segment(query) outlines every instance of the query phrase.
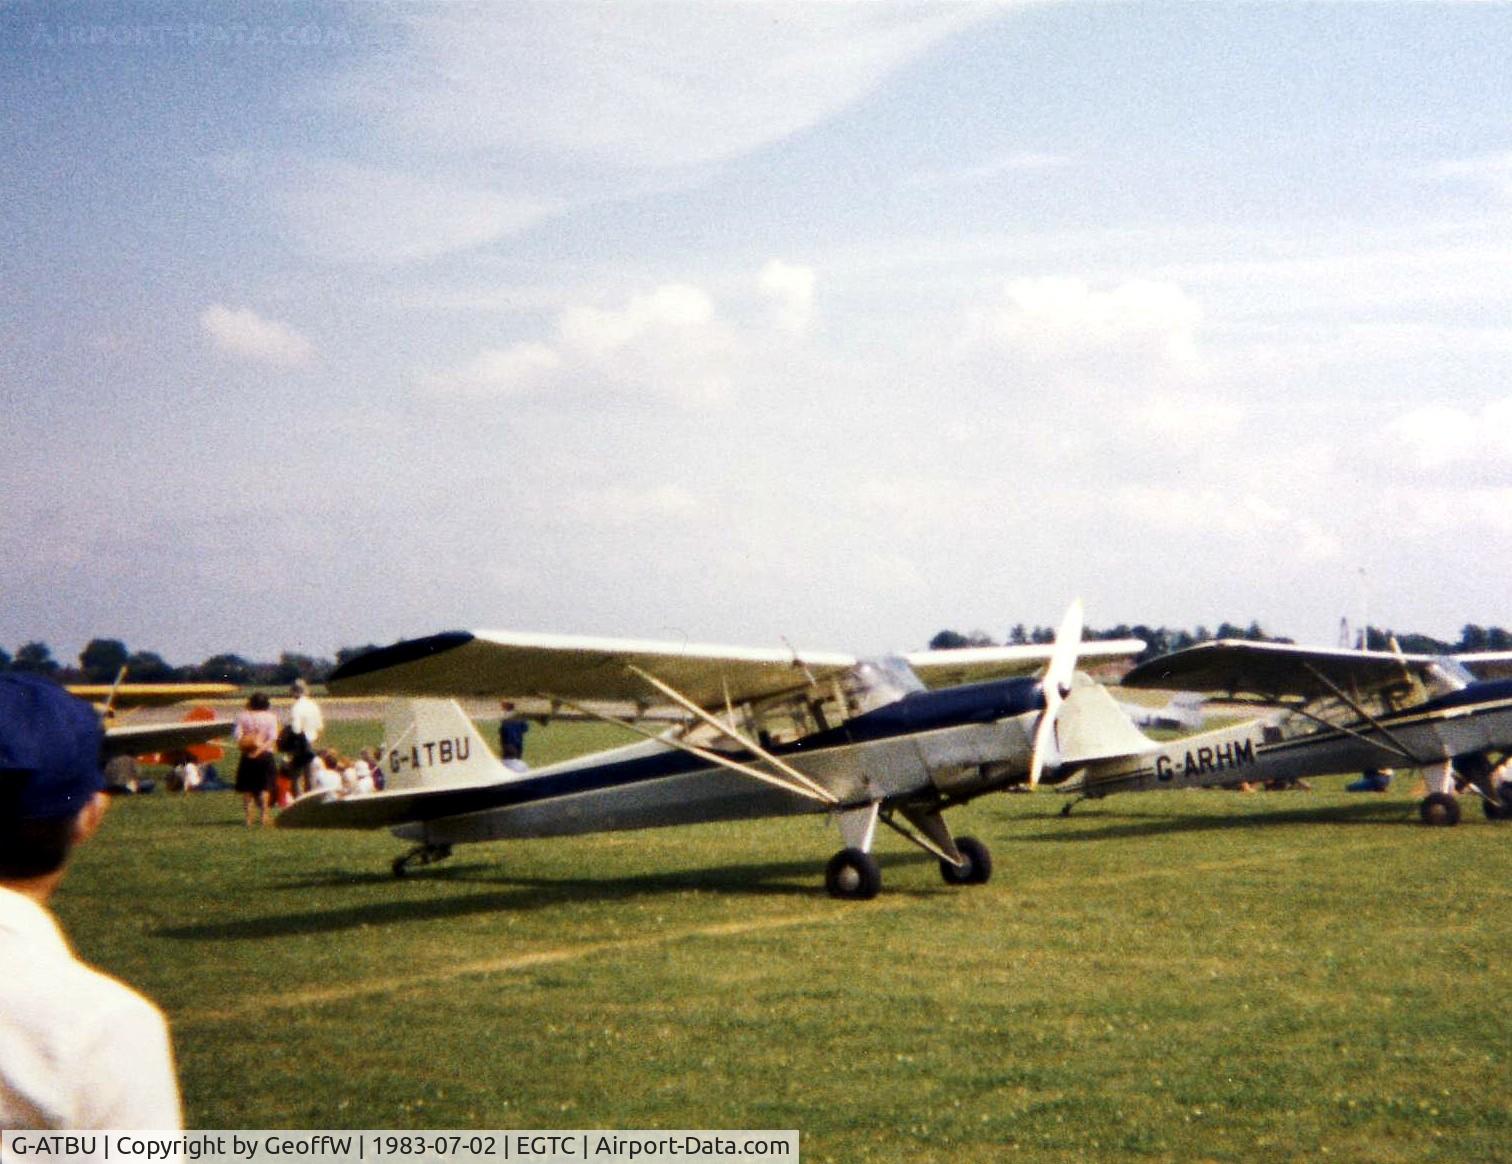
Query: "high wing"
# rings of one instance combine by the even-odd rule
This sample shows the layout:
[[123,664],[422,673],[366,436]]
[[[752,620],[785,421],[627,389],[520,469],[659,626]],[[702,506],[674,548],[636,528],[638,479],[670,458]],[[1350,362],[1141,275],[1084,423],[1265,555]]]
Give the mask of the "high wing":
[[782,695],[840,675],[858,662],[852,655],[657,641],[489,631],[458,631],[401,641],[346,662],[331,675],[329,689],[339,695],[481,696],[556,699],[585,703],[631,703],[645,709],[667,705],[667,698],[636,672],[650,674],[705,710]]
[[194,745],[229,736],[234,728],[233,720],[211,720],[190,722],[106,727],[104,747],[107,756],[125,755],[138,756],[179,751]]
[[[998,679],[1038,675],[1051,659],[1055,645],[1047,643],[934,650],[908,653],[901,656],[928,688],[935,689]],[[1076,649],[1078,666],[1125,661],[1136,656],[1145,649],[1146,643],[1137,639],[1083,641]]]
[[1154,659],[1136,667],[1121,680],[1125,686],[1197,692],[1223,698],[1277,704],[1306,703],[1346,693],[1356,698],[1418,683],[1428,684],[1443,661],[1436,656],[1300,646],[1280,643],[1220,640],[1201,644]]
[[1512,652],[1497,651],[1495,652],[1473,652],[1451,656],[1455,661],[1468,670],[1478,679],[1485,680],[1512,678]]

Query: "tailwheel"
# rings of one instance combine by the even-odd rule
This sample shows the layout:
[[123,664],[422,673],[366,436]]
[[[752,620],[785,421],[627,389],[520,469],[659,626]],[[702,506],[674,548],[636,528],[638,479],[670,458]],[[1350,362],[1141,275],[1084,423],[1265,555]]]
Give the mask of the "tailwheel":
[[403,878],[412,867],[424,866],[446,859],[452,855],[452,846],[448,844],[421,844],[393,861],[391,866],[393,874],[396,878]]
[[875,857],[863,850],[856,848],[846,848],[835,855],[827,865],[825,877],[826,889],[832,897],[848,900],[871,900],[880,892],[882,881],[880,867]]
[[990,852],[986,845],[974,837],[964,836],[955,840],[956,847],[964,863],[958,866],[943,858],[940,862],[941,875],[946,883],[955,885],[984,884],[991,878],[992,862]]
[[1451,827],[1460,823],[1461,811],[1456,797],[1448,793],[1436,792],[1428,795],[1420,802],[1419,809],[1421,820],[1426,825],[1442,827]]

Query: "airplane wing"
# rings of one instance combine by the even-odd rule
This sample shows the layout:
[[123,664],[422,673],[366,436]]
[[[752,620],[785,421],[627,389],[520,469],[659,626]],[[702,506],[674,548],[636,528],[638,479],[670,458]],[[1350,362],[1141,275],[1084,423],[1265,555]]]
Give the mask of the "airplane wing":
[[231,683],[120,683],[116,684],[70,684],[65,689],[71,694],[97,704],[109,704],[112,709],[166,706],[185,701],[205,701],[237,697],[240,689]]
[[[1004,646],[979,647],[913,652],[901,656],[927,687],[934,689],[1004,678],[1038,675],[1044,668],[1054,651],[1054,644],[1025,644]],[[1146,645],[1141,639],[1084,641],[1078,648],[1077,661],[1079,665],[1128,660],[1142,652]]]
[[1310,647],[1279,643],[1220,640],[1201,644],[1148,661],[1136,667],[1121,680],[1126,686],[1197,692],[1229,699],[1273,703],[1307,702],[1344,692],[1354,695],[1380,691],[1423,676],[1438,660],[1435,656]]
[[234,726],[234,720],[212,720],[158,724],[146,724],[106,728],[104,750],[108,756],[125,755],[138,756],[179,751],[193,745],[231,736]]
[[350,660],[331,674],[329,689],[339,695],[479,696],[560,699],[584,703],[628,702],[647,707],[663,706],[668,701],[635,671],[651,674],[704,709],[779,695],[843,673],[858,661],[851,655],[657,641],[486,631],[457,631],[402,641]]
[[1512,652],[1500,651],[1498,652],[1474,652],[1451,656],[1454,660],[1472,673],[1477,679],[1488,680],[1512,678]]

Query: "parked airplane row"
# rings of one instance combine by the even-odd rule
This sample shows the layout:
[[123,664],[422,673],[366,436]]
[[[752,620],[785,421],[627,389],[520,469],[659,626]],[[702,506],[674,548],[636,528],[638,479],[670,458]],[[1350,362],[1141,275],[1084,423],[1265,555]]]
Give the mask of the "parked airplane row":
[[[396,643],[347,662],[330,679],[336,694],[396,696],[387,726],[388,784],[381,793],[353,798],[313,791],[283,810],[277,823],[286,828],[388,828],[414,847],[394,862],[395,874],[448,857],[456,844],[808,813],[825,813],[837,822],[843,845],[826,867],[825,886],[837,898],[866,899],[880,892],[882,875],[873,851],[879,823],[938,858],[949,884],[983,884],[991,875],[991,854],[978,839],[953,835],[944,815],[959,804],[1008,788],[1049,786],[1084,799],[1120,792],[1303,777],[1389,766],[1424,769],[1433,788],[1420,807],[1424,822],[1449,825],[1460,819],[1455,787],[1468,787],[1496,820],[1508,816],[1512,798],[1494,766],[1512,746],[1512,654],[1437,657],[1221,641],[1208,643],[1137,666],[1124,684],[1190,692],[1256,705],[1264,714],[1241,724],[1168,742],[1148,739],[1104,686],[1078,671],[1078,666],[1129,660],[1145,648],[1138,640],[1083,642],[1080,603],[1069,610],[1053,644],[930,651],[866,661],[849,655],[498,632],[451,632]],[[538,700],[553,710],[620,723],[643,741],[522,773],[506,768],[492,753],[454,699],[467,696]],[[645,724],[679,716],[670,729]]]

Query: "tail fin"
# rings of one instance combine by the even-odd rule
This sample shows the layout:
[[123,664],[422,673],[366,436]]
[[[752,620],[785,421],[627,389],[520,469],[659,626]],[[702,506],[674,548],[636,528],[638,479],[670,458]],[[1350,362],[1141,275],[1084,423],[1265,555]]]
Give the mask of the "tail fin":
[[1075,686],[1067,696],[1057,724],[1057,738],[1062,770],[1094,760],[1138,753],[1155,746],[1132,722],[1109,692],[1099,683]]
[[521,778],[522,774],[509,769],[492,753],[472,722],[454,700],[434,699],[392,700],[386,721],[383,765],[386,776],[385,791],[426,790],[492,784]]

